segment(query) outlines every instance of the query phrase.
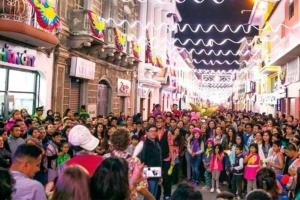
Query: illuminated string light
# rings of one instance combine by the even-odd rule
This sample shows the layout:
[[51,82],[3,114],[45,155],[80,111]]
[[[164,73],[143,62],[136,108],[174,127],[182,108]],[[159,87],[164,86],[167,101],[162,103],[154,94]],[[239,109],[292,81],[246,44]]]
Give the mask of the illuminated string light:
[[[220,41],[219,42],[214,39],[202,40],[204,39],[199,39],[195,41],[193,39],[189,38],[188,38],[184,40],[183,41],[178,38],[168,39],[167,38],[161,39],[158,37],[154,37],[156,38],[151,39],[151,44],[154,45],[155,45],[155,41],[159,48],[160,48],[162,43],[165,43],[169,45],[173,45],[177,43],[178,43],[182,46],[186,46],[190,44],[191,44],[194,46],[199,46],[212,47],[216,45],[218,46],[222,46],[228,43],[232,43],[237,44],[245,43],[245,45],[250,46],[254,45],[257,41],[254,40],[250,41],[245,37],[239,40],[234,40],[230,38],[226,38]],[[265,37],[266,38],[260,38],[260,41],[263,42],[273,42],[279,38],[279,36],[275,36],[270,39]],[[144,41],[140,38],[138,38],[134,36],[130,36],[132,40],[139,41]]]
[[233,25],[227,24],[223,26],[215,25],[217,24],[212,24],[207,27],[207,25],[198,24],[194,24],[192,25],[187,23],[183,24],[178,24],[162,23],[158,24],[152,23],[147,23],[145,26],[143,22],[142,22],[138,20],[131,22],[127,20],[116,20],[112,18],[107,18],[105,19],[107,23],[111,23],[115,26],[122,27],[125,23],[129,28],[133,28],[137,26],[138,26],[144,30],[149,29],[160,30],[163,28],[169,28],[172,30],[176,30],[180,32],[185,32],[188,28],[191,32],[196,33],[201,30],[202,32],[207,33],[214,31],[221,33],[228,31],[232,32],[233,33],[239,33],[237,32],[242,31],[245,33],[249,33],[254,29],[258,31],[264,31],[268,27],[270,28],[270,32],[272,33],[276,33],[282,29],[283,28],[290,30],[297,29],[300,27],[300,23],[297,24],[292,26],[289,26],[285,24],[278,24],[275,28],[270,25],[263,28],[259,28],[256,26],[248,24]]
[[[194,0],[192,1],[198,4],[201,4],[205,2],[207,0]],[[211,0],[216,4],[221,4],[226,0]],[[161,0],[154,0],[155,2],[160,4],[164,4],[168,3],[168,2]],[[188,0],[176,0],[176,4],[177,3],[181,4],[186,2]],[[147,0],[137,0],[142,3],[148,2],[147,1]],[[121,0],[124,2],[129,2],[132,0]]]
[[226,60],[222,61],[218,60],[208,60],[210,61],[205,60],[201,60],[193,59],[193,63],[194,62],[197,64],[212,65],[216,65],[216,64],[220,65],[224,65],[224,64],[228,65],[232,65],[235,64],[240,65],[244,63],[247,64],[249,64],[249,62],[244,60],[245,61],[239,61],[235,60],[231,61]]
[[[242,24],[235,27],[233,27],[228,24],[227,24],[222,27],[218,27],[217,25],[213,24],[209,26],[206,28],[204,28],[202,24],[197,24],[194,29],[190,24],[186,24],[180,25],[178,23],[177,28],[178,26],[178,31],[183,32],[185,32],[188,28],[191,32],[195,33],[199,32],[201,29],[201,32],[208,33],[212,31],[216,31],[220,33],[227,32],[225,31],[229,31],[233,33],[237,33],[241,31],[241,29],[244,33],[249,34],[253,29],[258,30],[260,29],[255,26]],[[246,26],[248,27],[245,27]]]
[[[197,55],[201,55],[212,56],[210,55],[219,56],[245,56],[251,53],[251,51],[249,50],[247,50],[243,53],[242,51],[238,51],[234,52],[231,50],[226,51],[220,50],[217,51],[213,50],[206,51],[205,49],[202,49],[198,51],[195,49],[185,50],[187,49],[180,49],[179,52],[186,51],[191,54],[194,53]],[[254,56],[258,55],[259,52],[256,52],[252,55]]]

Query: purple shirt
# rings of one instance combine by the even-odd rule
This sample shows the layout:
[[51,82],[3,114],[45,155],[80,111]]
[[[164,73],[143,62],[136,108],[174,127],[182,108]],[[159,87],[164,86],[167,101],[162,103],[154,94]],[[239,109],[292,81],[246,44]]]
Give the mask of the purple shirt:
[[15,190],[12,195],[12,200],[47,200],[43,185],[39,182],[35,180],[29,178],[20,172],[15,171],[11,171],[11,174],[12,176],[15,180],[16,181],[14,187]]

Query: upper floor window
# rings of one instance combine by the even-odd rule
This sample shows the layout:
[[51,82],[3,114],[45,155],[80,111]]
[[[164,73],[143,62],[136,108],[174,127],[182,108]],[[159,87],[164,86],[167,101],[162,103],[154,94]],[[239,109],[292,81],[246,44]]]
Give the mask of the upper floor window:
[[289,19],[290,19],[294,16],[295,8],[295,4],[294,0],[290,0],[289,7]]
[[75,3],[75,7],[74,5],[75,9],[82,9],[84,6],[84,0],[76,0],[74,1]]

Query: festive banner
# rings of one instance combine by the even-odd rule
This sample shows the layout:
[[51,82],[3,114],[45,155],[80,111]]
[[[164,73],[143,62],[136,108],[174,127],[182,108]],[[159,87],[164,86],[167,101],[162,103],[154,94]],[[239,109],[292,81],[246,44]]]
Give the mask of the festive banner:
[[103,39],[104,37],[104,32],[106,24],[106,23],[105,19],[98,17],[94,12],[90,11],[88,11],[88,13],[90,24],[91,29],[95,37],[100,38],[98,39]]
[[155,66],[157,65],[157,57],[156,56],[152,56],[148,59],[151,59],[149,60],[152,65]]
[[47,1],[49,0],[28,0],[34,9],[37,15],[37,20],[38,22],[41,27],[51,31],[52,30],[59,26],[61,19],[60,19],[52,5]]
[[282,85],[284,85],[286,80],[287,68],[286,64],[283,68],[282,66],[281,69],[279,77]]
[[156,59],[157,63],[156,64],[157,67],[164,68],[164,64],[162,63],[164,63],[162,59],[162,58],[157,56]]
[[141,49],[139,44],[137,42],[133,41],[132,40],[132,44],[133,54],[136,59],[140,59],[140,53]]
[[116,46],[119,51],[123,51],[125,48],[125,47],[127,40],[126,34],[122,33],[118,28],[114,28],[115,40]]
[[151,43],[149,33],[147,29],[146,34],[147,43],[146,50],[146,57],[145,62],[148,63],[152,63],[150,64],[155,65],[154,63],[157,63],[154,61],[157,59],[152,56],[151,46]]

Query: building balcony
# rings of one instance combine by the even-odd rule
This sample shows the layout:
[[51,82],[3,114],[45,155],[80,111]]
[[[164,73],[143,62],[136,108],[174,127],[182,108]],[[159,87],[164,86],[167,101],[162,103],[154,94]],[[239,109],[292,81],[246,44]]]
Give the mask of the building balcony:
[[90,21],[89,20],[88,11],[83,9],[76,9],[78,10],[73,10],[72,15],[72,20],[70,28],[72,36],[70,42],[71,48],[76,49],[80,49],[86,47],[89,49],[89,54],[114,64],[119,65],[123,67],[130,67],[135,66],[140,62],[136,59],[135,59],[130,51],[130,43],[128,42],[124,51],[119,51],[115,44],[115,40],[114,31],[113,27],[106,27],[103,38],[96,37],[91,29]]
[[261,73],[264,74],[270,75],[271,74],[278,73],[280,70],[280,66],[266,66],[268,65],[264,66],[261,68]]
[[36,16],[30,4],[27,0],[18,0],[12,1],[4,0],[0,0],[0,35],[6,38],[13,39],[13,40],[28,44],[32,46],[39,47],[51,48],[57,45],[59,41],[54,32],[49,31],[40,27],[37,21]]
[[95,36],[94,35],[91,29],[91,28],[88,15],[88,11],[83,9],[75,9],[72,11],[71,18],[71,23],[70,28],[71,34],[71,38],[70,42],[71,48],[78,49],[85,47],[91,47],[95,45],[103,47],[99,49],[99,53],[103,52],[104,50],[104,43],[105,45],[104,39],[99,38]]

